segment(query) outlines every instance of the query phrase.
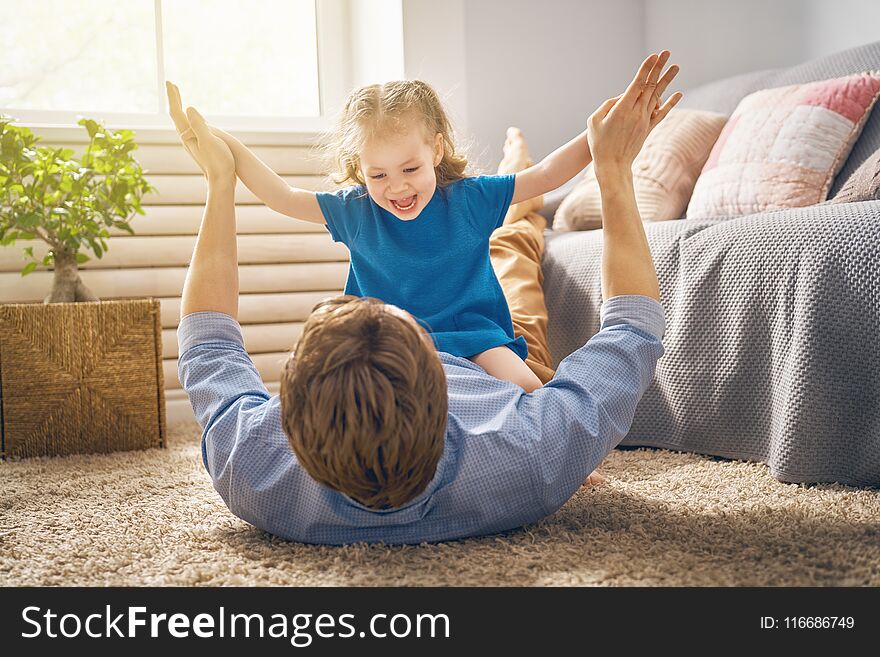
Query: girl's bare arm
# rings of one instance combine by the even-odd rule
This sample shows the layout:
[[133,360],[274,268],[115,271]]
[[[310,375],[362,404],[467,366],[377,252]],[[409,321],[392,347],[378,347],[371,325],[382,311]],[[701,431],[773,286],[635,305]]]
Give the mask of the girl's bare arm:
[[252,192],[271,209],[291,217],[311,222],[322,224],[326,222],[317,200],[315,192],[292,187],[263,162],[248,148],[234,136],[218,128],[212,126],[211,131],[226,142],[234,156],[237,175],[248,188]]
[[546,157],[538,163],[516,174],[514,193],[511,205],[542,195],[556,189],[567,182],[588,165],[592,160],[586,130],[576,137]]

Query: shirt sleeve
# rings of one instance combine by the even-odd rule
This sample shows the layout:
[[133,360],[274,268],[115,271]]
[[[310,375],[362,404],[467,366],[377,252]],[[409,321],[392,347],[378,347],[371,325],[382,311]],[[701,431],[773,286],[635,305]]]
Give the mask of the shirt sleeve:
[[350,247],[354,241],[363,219],[365,207],[370,202],[365,187],[357,185],[349,187],[333,192],[317,192],[316,196],[324,217],[328,231],[335,242],[340,242]]
[[463,180],[468,186],[470,218],[475,227],[481,235],[489,235],[502,224],[513,197],[515,185],[515,174],[499,175],[479,176]]
[[583,346],[561,362],[553,379],[533,393],[521,396],[518,405],[521,426],[532,449],[532,470],[536,480],[537,493],[545,514],[555,512],[575,493],[586,477],[628,433],[639,401],[652,381],[657,362],[664,352],[662,340],[665,329],[664,311],[660,303],[649,297],[638,295],[622,295],[606,300],[600,309],[601,329]]
[[203,431],[202,441],[203,463],[215,481],[228,461],[237,440],[248,433],[249,424],[248,419],[254,417],[261,406],[271,397],[245,347],[239,323],[229,315],[217,312],[196,312],[182,317],[177,332],[179,348],[178,371],[180,381],[189,398],[197,420]]
[[297,539],[306,535],[312,516],[326,513],[324,499],[328,493],[309,476],[293,454],[281,424],[279,396],[270,396],[244,346],[239,324],[230,315],[214,312],[199,312],[188,315],[181,320],[178,330],[180,348],[179,371],[181,383],[188,394],[197,418],[204,430],[202,436],[202,457],[215,489],[233,514],[257,527],[286,538]]

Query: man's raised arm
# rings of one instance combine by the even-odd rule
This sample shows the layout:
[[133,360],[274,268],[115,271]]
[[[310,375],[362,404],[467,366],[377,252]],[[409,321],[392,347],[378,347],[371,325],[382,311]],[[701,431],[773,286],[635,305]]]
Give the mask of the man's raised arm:
[[664,118],[682,96],[677,92],[661,107],[658,101],[679,68],[674,65],[660,78],[669,55],[668,51],[648,57],[623,96],[609,99],[591,116],[588,125],[588,137],[602,198],[603,215],[602,298],[600,330],[582,347],[561,362],[552,381],[521,399],[518,405],[523,430],[535,446],[533,460],[538,500],[547,514],[556,510],[575,492],[582,481],[629,432],[639,401],[652,381],[657,362],[664,352],[665,313],[661,305],[658,279],[634,193],[631,166],[651,129]]
[[184,115],[178,89],[168,81],[166,85],[169,103],[169,111],[186,149],[204,172],[207,183],[207,202],[192,257],[183,287],[181,303],[181,318],[189,314],[202,311],[214,311],[224,313],[237,320],[239,287],[234,196],[236,181],[234,158],[226,143],[212,133],[204,118],[191,106]]
[[230,179],[208,180],[207,202],[192,257],[183,287],[181,303],[181,318],[192,313],[202,311],[215,311],[230,315],[233,319],[237,319],[239,288],[234,200],[235,180],[234,174]]
[[607,100],[589,119],[587,132],[601,194],[603,223],[602,286],[603,301],[622,295],[644,295],[660,301],[659,283],[635,197],[631,167],[648,134],[669,112],[682,97],[677,91],[660,107],[660,98],[679,69],[674,64],[660,77],[669,57],[669,51],[662,51],[659,56],[654,53],[644,61],[637,74],[622,96]]

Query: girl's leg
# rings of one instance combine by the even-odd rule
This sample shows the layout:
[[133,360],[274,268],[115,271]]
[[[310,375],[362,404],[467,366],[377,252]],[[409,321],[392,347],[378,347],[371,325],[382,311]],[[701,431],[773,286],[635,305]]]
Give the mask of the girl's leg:
[[[490,252],[492,263],[508,303],[516,336],[522,335],[527,343],[529,354],[525,362],[542,384],[548,382],[555,374],[547,340],[547,311],[544,299],[541,263],[543,257],[545,220],[536,210],[542,206],[542,199],[534,199],[510,207],[504,221],[504,225],[495,231],[490,239]],[[521,131],[509,127],[504,148],[504,155],[498,173],[515,173],[532,165]],[[595,470],[582,484],[586,487],[601,484],[607,479]],[[492,349],[472,359],[489,373],[507,380],[514,379],[495,374],[475,358],[487,355]],[[522,360],[506,347],[501,347],[522,364]],[[528,392],[532,392],[526,386],[514,381]],[[496,367],[494,361],[488,366]]]
[[509,381],[521,387],[528,393],[540,388],[543,384],[528,365],[514,352],[506,346],[498,346],[468,358],[496,378]]
[[[521,130],[510,126],[507,130],[506,138],[503,148],[503,157],[498,168],[498,174],[504,174],[516,173],[533,165]],[[543,196],[539,196],[511,206],[504,217],[504,224],[512,223],[532,212],[538,212],[543,206]]]
[[[505,218],[505,223],[493,233],[490,239],[490,255],[494,270],[502,288],[510,310],[515,336],[523,336],[527,344],[529,353],[526,363],[542,383],[548,382],[555,374],[547,340],[547,311],[544,299],[541,263],[544,249],[544,239],[543,232],[546,227],[546,220],[534,210],[541,208],[542,198],[537,198],[510,207]],[[517,128],[509,128],[504,146],[504,158],[499,167],[499,173],[515,173],[526,168],[532,164],[522,133]]]
[[490,255],[493,267],[508,303],[516,338],[523,335],[528,347],[527,364],[542,383],[548,382],[555,374],[547,340],[547,311],[544,298],[541,263],[544,247],[543,231],[547,221],[538,213],[530,213],[514,223],[504,225],[495,231],[490,239]]
[[[527,364],[509,348],[505,346],[499,346],[468,358],[496,378],[509,381],[523,388],[527,394],[543,386],[541,381]],[[606,482],[606,478],[597,471],[593,471],[582,483],[583,488],[602,484]]]

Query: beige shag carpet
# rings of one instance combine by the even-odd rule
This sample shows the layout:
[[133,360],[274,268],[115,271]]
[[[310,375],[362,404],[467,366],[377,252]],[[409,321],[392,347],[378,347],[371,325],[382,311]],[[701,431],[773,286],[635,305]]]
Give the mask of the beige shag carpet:
[[609,479],[607,484],[579,491],[561,510],[540,522],[505,534],[432,545],[320,547],[282,541],[232,516],[213,489],[200,461],[199,428],[194,423],[169,426],[169,448],[116,454],[35,459],[0,463],[0,585],[164,586],[169,585],[324,585],[655,586],[880,586],[880,491],[833,485],[800,486],[775,481],[766,466],[652,449],[614,450],[599,470]]

